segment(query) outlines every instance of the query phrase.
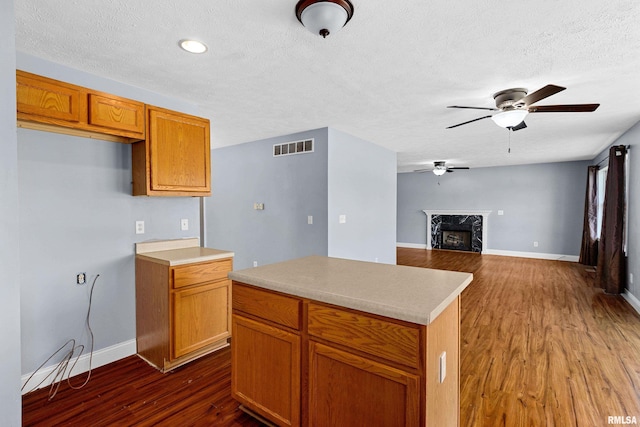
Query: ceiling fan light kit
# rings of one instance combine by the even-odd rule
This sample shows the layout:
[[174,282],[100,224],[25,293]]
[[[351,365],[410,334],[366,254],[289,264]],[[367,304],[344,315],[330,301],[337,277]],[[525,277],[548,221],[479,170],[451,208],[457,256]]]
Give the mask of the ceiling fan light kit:
[[447,171],[447,167],[443,164],[436,164],[433,170],[433,172],[436,176],[440,176],[445,174]]
[[353,15],[354,8],[349,0],[300,0],[297,4],[295,8],[296,15],[299,21],[310,31],[325,38],[329,35],[334,33],[346,25]]
[[512,128],[523,122],[527,115],[528,115],[529,111],[524,109],[515,109],[511,110],[507,110],[493,115],[491,118],[498,126],[505,128]]

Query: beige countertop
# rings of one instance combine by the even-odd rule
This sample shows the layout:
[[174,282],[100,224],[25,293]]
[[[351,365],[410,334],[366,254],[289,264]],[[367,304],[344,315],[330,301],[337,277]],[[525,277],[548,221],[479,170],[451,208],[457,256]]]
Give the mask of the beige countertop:
[[365,262],[317,256],[302,258],[238,271],[230,272],[228,277],[234,280],[263,288],[305,298],[424,325],[430,324],[473,280],[473,274],[467,273]]
[[136,243],[136,257],[171,266],[201,262],[234,257],[234,253],[230,251],[201,247],[199,245],[199,239],[195,238],[187,239],[163,240]]

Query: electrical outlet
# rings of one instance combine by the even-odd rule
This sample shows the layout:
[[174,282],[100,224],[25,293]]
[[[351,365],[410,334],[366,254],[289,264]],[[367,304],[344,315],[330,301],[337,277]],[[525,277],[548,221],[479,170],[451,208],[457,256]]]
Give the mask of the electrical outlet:
[[498,209],[497,214],[500,216],[504,215],[504,211],[503,210],[499,210]]
[[258,266],[258,262],[257,261],[253,261],[253,267],[257,267]]
[[79,285],[84,285],[86,282],[86,273],[78,273],[76,277],[76,283]]
[[145,232],[145,226],[144,221],[136,221],[135,224],[135,233],[138,234],[144,234]]
[[346,223],[346,215],[342,214],[344,215],[339,215],[339,223],[342,224]]
[[629,283],[632,284],[633,284],[633,273],[630,273],[629,276]]
[[186,231],[189,230],[189,220],[187,219],[181,219],[181,229],[182,231]]
[[538,247],[539,245],[540,244],[536,241],[534,241],[533,244],[534,247]]

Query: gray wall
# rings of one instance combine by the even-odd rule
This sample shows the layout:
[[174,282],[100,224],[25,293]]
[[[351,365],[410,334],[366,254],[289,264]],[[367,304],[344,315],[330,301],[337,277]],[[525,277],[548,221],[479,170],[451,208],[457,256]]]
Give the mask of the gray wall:
[[[236,145],[212,150],[212,197],[205,199],[206,246],[235,251],[234,269],[238,270],[253,266],[253,260],[262,265],[309,255],[327,255],[327,128],[315,130]],[[273,144],[295,141],[314,137],[314,153],[273,157]],[[253,210],[254,203],[264,203],[265,210]],[[313,224],[309,225],[306,218],[313,215]]]
[[[422,209],[474,210],[492,210],[488,220],[488,248],[496,250],[568,255],[579,255],[582,228],[587,165],[591,162],[583,161],[471,169],[444,174],[440,179],[431,173],[404,173],[398,175],[398,243],[426,244],[426,217]],[[498,210],[504,210],[504,216],[497,216]],[[539,243],[538,247],[533,246],[534,241]]]
[[[95,350],[135,339],[135,295],[134,246],[137,241],[199,236],[199,198],[152,198],[131,196],[131,149],[130,145],[30,130],[20,129],[18,133],[19,213],[19,245],[20,265],[22,373],[29,373],[70,338],[75,338],[79,344],[89,344],[84,324],[91,281],[99,274],[93,297],[91,322],[95,338]],[[197,114],[197,108],[182,101],[171,100],[146,91],[94,76],[26,55],[17,54],[17,66],[21,69],[192,114]],[[74,284],[77,272],[86,272],[90,282],[87,287]],[[145,220],[145,235],[135,235],[135,220]],[[190,231],[180,231],[181,218],[189,219]]]
[[[635,298],[640,300],[640,192],[640,121],[611,145],[624,145],[629,146],[629,160],[628,169],[629,173],[628,204],[628,273],[633,276],[633,283],[628,279],[628,290]],[[592,163],[596,164],[601,160],[608,157],[608,153],[609,147],[594,159]],[[604,162],[603,167],[608,163]]]
[[19,243],[18,216],[18,172],[15,103],[15,45],[14,4],[12,0],[0,0],[0,80],[0,199],[0,271],[2,271],[2,298],[0,298],[0,340],[3,344],[0,348],[0,421],[1,426],[21,426],[20,367],[20,307],[19,254],[17,250]]
[[[205,200],[206,246],[235,251],[234,269],[250,268],[254,261],[262,265],[309,255],[326,255],[364,260],[395,263],[395,225],[396,157],[395,153],[334,129],[324,128],[288,135],[212,150],[212,197]],[[315,138],[314,153],[273,157],[273,144]],[[339,214],[347,214],[347,224],[338,224]],[[265,210],[253,210],[254,203],[264,203]],[[313,215],[313,224],[309,225],[306,218]]]
[[[396,264],[396,212],[397,166],[396,153],[346,133],[329,128],[328,223],[328,256],[393,264]],[[339,224],[339,215],[346,215],[346,223]]]

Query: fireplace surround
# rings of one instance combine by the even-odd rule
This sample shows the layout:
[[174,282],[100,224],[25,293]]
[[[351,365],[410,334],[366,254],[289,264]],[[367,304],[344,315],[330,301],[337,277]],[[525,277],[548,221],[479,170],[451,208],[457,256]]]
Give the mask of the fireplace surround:
[[422,211],[427,215],[427,249],[445,249],[469,251],[480,253],[487,250],[487,217],[493,211],[479,210],[470,211],[462,210],[426,210]]

